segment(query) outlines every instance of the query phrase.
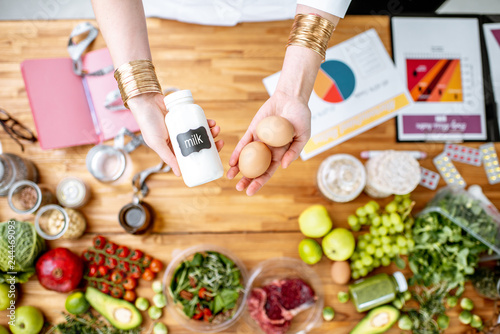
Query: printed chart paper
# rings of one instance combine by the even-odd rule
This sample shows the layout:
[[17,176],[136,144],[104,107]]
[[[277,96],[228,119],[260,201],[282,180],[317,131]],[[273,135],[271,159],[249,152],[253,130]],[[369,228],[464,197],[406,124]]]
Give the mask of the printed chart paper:
[[[493,92],[497,107],[497,115],[500,113],[500,23],[491,23],[483,25],[485,39],[490,69],[491,79],[493,87]],[[499,124],[500,129],[500,117],[497,117]]]
[[[399,76],[392,62],[375,30],[371,29],[327,50],[325,59],[320,68],[309,103],[312,115],[311,130],[311,137],[301,153],[301,159],[306,160],[367,130],[397,115],[400,110],[411,105],[412,101],[408,91]],[[263,79],[264,85],[271,96],[277,86],[280,72]]]
[[395,63],[401,77],[406,84],[415,103],[411,108],[405,110],[398,118],[398,139],[402,141],[442,141],[483,140],[487,139],[479,27],[477,18],[441,18],[419,17],[392,17],[393,50]]

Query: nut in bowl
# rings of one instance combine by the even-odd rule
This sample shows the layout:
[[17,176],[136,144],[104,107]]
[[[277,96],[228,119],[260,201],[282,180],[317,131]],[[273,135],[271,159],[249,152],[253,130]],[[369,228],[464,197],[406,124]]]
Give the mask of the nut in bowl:
[[189,248],[177,254],[166,269],[163,280],[168,312],[185,328],[197,333],[214,333],[222,331],[230,327],[239,319],[245,306],[245,297],[244,288],[248,279],[248,275],[245,268],[239,259],[226,249],[213,245],[197,245]]
[[322,284],[317,274],[300,260],[286,257],[268,259],[260,264],[251,272],[246,289],[246,300],[247,306],[244,316],[247,323],[251,328],[251,333],[282,334],[290,334],[307,333],[322,323],[322,312],[324,301]]

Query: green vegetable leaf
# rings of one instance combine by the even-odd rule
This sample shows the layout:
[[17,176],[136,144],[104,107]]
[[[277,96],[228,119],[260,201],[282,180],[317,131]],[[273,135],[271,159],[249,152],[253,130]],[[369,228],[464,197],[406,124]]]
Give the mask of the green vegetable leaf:
[[394,259],[395,262],[397,267],[401,269],[405,269],[406,265],[405,261],[399,256],[396,256]]

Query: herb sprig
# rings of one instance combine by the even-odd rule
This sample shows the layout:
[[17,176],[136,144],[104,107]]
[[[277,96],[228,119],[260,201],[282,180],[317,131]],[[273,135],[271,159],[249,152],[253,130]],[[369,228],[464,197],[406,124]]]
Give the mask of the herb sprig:
[[111,325],[101,317],[89,310],[85,313],[80,315],[64,314],[65,322],[52,326],[49,330],[44,333],[48,334],[141,334],[141,328],[139,328],[128,330],[120,330]]

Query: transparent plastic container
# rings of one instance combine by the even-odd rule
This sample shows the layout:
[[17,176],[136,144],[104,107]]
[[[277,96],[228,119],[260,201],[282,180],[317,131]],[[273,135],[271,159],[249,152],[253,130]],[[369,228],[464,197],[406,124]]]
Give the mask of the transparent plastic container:
[[444,216],[449,219],[478,240],[482,242],[499,255],[500,255],[500,215],[494,206],[488,204],[477,196],[473,196],[470,192],[458,187],[446,187],[439,190],[435,196],[419,214],[422,215],[431,212],[436,212]]
[[240,269],[242,284],[245,288],[248,280],[248,274],[242,262],[232,253],[228,250],[219,246],[206,244],[194,246],[174,254],[174,257],[168,266],[164,274],[163,281],[164,291],[167,301],[167,311],[180,325],[189,330],[196,333],[214,333],[223,331],[234,325],[241,316],[246,304],[246,293],[242,292],[237,302],[233,312],[232,317],[221,323],[211,323],[198,320],[194,320],[187,317],[184,313],[180,304],[174,303],[173,297],[170,291],[169,287],[176,270],[182,262],[193,259],[194,253],[202,253],[208,251],[213,251],[224,255],[234,262],[236,266]]
[[[253,288],[261,287],[275,280],[299,278],[311,286],[317,298],[313,305],[299,313],[291,320],[291,324],[286,333],[293,334],[306,333],[317,327],[321,326],[322,322],[322,312],[324,304],[324,296],[323,287],[320,278],[313,269],[300,260],[292,258],[282,257],[268,259],[258,264],[252,271],[246,287],[246,298],[247,300]],[[252,329],[249,331],[242,331],[256,334],[260,334],[264,333],[257,322],[251,317],[246,307],[243,316],[247,325]]]

